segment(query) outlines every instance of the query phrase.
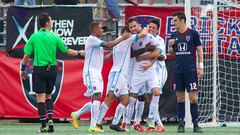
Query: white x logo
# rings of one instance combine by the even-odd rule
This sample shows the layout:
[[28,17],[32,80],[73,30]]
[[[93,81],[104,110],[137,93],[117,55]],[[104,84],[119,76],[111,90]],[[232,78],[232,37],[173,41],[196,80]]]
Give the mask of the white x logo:
[[13,15],[12,17],[13,19],[19,32],[19,35],[16,40],[12,48],[12,49],[16,47],[15,46],[19,43],[19,41],[23,38],[26,43],[28,40],[25,34],[26,31],[33,17],[30,18],[23,28],[21,27]]

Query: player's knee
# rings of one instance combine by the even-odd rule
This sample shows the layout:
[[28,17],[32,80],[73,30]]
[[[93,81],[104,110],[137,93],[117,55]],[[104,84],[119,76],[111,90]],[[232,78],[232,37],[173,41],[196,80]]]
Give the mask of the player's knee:
[[189,101],[190,99],[190,103],[197,103],[198,99],[198,97],[196,96],[192,96],[194,97],[190,97]]
[[92,100],[99,100],[100,102],[101,98],[101,93],[94,93],[93,97],[92,95]]
[[152,91],[152,95],[155,96],[159,96],[160,94],[160,89],[158,88],[153,88]]
[[138,98],[139,101],[144,101],[145,100],[145,96],[143,95],[139,95]]
[[183,96],[177,96],[177,101],[180,102],[185,102],[185,97]]

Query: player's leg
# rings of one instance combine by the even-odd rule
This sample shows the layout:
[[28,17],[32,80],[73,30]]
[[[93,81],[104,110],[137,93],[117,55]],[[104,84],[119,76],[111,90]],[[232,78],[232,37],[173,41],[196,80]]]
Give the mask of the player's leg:
[[199,132],[199,133],[203,132],[201,127],[198,126],[198,103],[197,105],[198,97],[198,81],[197,74],[191,73],[186,73],[185,76],[186,81],[187,85],[187,90],[189,93],[190,109],[191,114],[192,118],[193,128],[193,132]]
[[155,75],[157,74],[156,70],[154,70],[148,75],[149,77],[148,82],[147,82],[149,86],[149,87],[152,91],[152,97],[149,108],[148,121],[147,120],[148,126],[147,130],[148,132],[152,132],[154,131],[155,123],[155,117],[156,117],[159,106],[160,91],[160,87],[159,80],[158,76]]
[[[167,79],[167,71],[166,67],[158,67],[159,80],[160,84],[160,88],[161,92],[160,90],[160,96],[163,92],[163,87]],[[155,123],[156,121],[157,125],[155,129],[156,132],[164,132],[166,129],[162,122],[160,115],[160,110],[158,110],[158,112],[155,118]]]
[[178,123],[179,121],[177,132],[181,133],[185,132],[185,128],[184,130],[185,124],[184,120],[185,116],[185,86],[183,78],[183,75],[180,73],[174,73],[174,80],[173,89],[175,90],[177,98],[177,109]]
[[96,124],[99,114],[100,110],[99,112],[100,106],[100,101],[102,96],[103,86],[103,81],[101,76],[97,76],[89,75],[89,79],[88,79],[90,83],[88,83],[88,88],[93,94],[92,99],[91,114],[91,118],[89,131],[92,132],[104,132],[103,130],[99,129],[96,125]]
[[82,107],[78,110],[74,112],[71,113],[72,120],[72,124],[74,128],[78,128],[78,119],[80,115],[85,114],[91,111],[91,107],[92,103],[91,101],[89,102],[88,102]]
[[128,91],[129,90],[125,89],[126,93],[125,94],[121,94],[120,99],[121,102],[119,104],[116,109],[114,117],[111,126],[110,124],[110,129],[112,129],[118,132],[125,132],[125,129],[122,129],[119,125],[119,123],[121,116],[124,116],[126,111],[126,108],[129,102],[129,98]]
[[34,67],[33,72],[33,76],[32,74],[33,80],[33,88],[34,92],[36,92],[37,103],[37,107],[40,120],[41,124],[40,130],[37,132],[43,133],[47,132],[46,123],[46,106],[45,102],[46,98],[46,88],[47,90],[45,76],[46,75],[45,70],[45,68],[41,67]]

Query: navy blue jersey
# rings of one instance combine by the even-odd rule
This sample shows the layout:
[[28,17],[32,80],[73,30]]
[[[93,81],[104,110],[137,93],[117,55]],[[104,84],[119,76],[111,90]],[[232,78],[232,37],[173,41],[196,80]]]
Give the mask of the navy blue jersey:
[[194,30],[190,29],[187,29],[184,33],[180,33],[179,31],[174,32],[171,36],[171,39],[175,39],[175,44],[174,42],[173,48],[175,56],[174,65],[174,72],[177,73],[184,73],[195,72],[196,70],[196,47],[201,45],[201,43],[198,32]]

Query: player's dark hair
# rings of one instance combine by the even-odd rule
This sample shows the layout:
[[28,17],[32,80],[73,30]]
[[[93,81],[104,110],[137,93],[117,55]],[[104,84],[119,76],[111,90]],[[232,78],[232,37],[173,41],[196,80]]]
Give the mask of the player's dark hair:
[[183,18],[184,22],[186,22],[186,18],[185,13],[181,11],[176,11],[178,12],[175,12],[171,15],[173,16],[177,16],[181,21]]
[[134,22],[134,21],[138,23],[137,19],[133,17],[128,19],[128,24]]
[[97,22],[93,22],[89,25],[89,29],[90,33],[92,33],[96,27],[101,23]]
[[48,13],[46,12],[41,13],[38,17],[38,23],[40,27],[45,27],[47,22],[51,21],[50,20],[50,18],[48,17],[50,17]]
[[160,26],[159,21],[158,21],[155,19],[152,20],[148,23],[153,23],[157,25],[157,29],[159,29]]
[[129,26],[125,25],[127,26],[124,26],[121,30],[121,35],[125,32],[129,32],[130,34]]

